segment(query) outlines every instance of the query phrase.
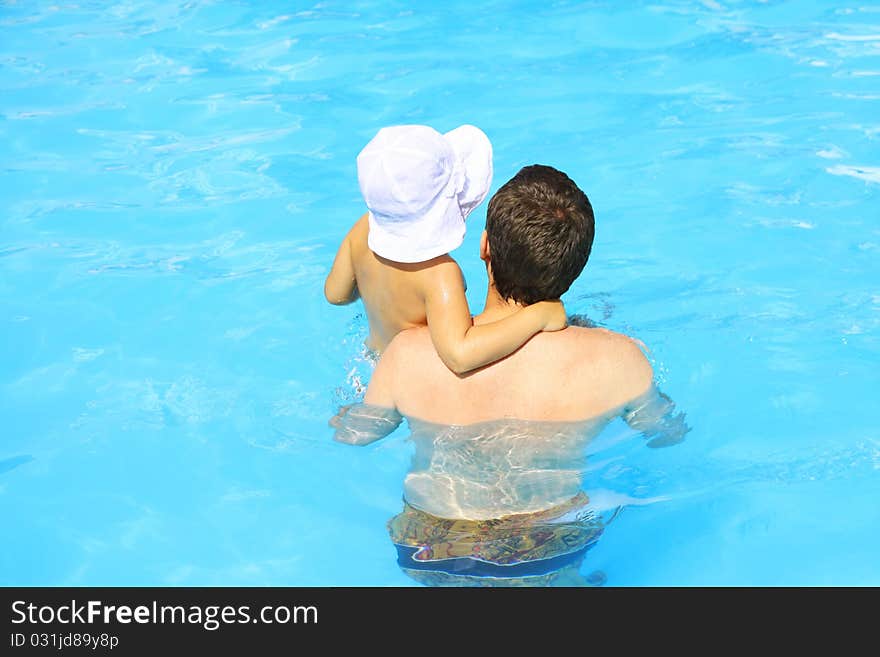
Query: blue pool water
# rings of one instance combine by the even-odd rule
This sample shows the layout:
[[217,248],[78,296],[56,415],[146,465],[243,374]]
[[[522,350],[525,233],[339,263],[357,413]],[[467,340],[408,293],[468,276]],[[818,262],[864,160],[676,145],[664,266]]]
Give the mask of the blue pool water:
[[[435,7],[395,2],[306,3],[1,1],[0,13],[0,585],[413,585],[399,569],[384,523],[401,509],[401,486],[412,454],[404,429],[369,448],[334,444],[327,420],[353,394],[350,372],[366,329],[361,307],[332,308],[323,301],[322,284],[339,240],[362,210],[354,156],[383,124],[424,123],[445,131],[467,122],[483,128],[495,144],[496,188],[525,164],[541,162],[567,171],[589,195],[597,214],[597,239],[588,268],[563,300],[572,311],[648,344],[660,386],[686,414],[692,430],[682,444],[662,450],[613,439],[584,484],[594,498],[623,509],[584,560],[583,574],[609,585],[880,584],[880,431],[877,420],[880,343],[880,5],[866,1],[732,1],[438,3]],[[486,287],[477,249],[486,204],[471,215],[467,240],[454,254],[466,272],[471,309],[480,309]]]

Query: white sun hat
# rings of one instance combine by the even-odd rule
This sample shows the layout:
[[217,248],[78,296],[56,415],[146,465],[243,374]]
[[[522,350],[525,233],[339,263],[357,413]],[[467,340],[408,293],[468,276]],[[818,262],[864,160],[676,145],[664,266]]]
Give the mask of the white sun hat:
[[466,216],[486,197],[492,182],[492,148],[488,137],[479,129],[471,125],[463,125],[445,134],[423,125],[402,125],[382,128],[357,156],[358,182],[369,211],[368,247],[377,255],[393,261],[405,263],[423,262],[446,253],[460,246],[464,238]]

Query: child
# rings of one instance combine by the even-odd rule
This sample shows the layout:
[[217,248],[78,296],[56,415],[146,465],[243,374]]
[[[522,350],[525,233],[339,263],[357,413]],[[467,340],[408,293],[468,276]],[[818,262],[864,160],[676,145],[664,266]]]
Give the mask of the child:
[[458,247],[464,239],[466,217],[487,196],[492,180],[492,147],[484,132],[467,124],[443,135],[428,126],[406,125],[382,128],[357,157],[359,185],[369,211],[358,220],[342,242],[325,283],[325,296],[331,304],[345,305],[360,297],[364,303],[371,329],[366,346],[381,353],[397,333],[408,328],[427,325],[436,351],[446,366],[459,375],[509,356],[538,332],[560,330],[566,326],[565,309],[560,301],[544,301],[528,306],[501,321],[474,327],[467,303],[462,272],[448,252]]

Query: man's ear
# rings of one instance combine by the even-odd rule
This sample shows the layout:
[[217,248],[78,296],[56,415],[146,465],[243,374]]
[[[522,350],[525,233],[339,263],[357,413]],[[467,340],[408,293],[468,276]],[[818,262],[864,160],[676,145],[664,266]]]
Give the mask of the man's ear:
[[480,242],[480,257],[483,261],[488,263],[490,259],[490,250],[488,240],[487,231],[483,230],[481,235]]

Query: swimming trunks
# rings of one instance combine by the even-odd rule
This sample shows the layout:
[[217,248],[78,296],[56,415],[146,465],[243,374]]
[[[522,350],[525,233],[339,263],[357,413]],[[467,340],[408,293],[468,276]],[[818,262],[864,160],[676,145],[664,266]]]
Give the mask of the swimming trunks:
[[489,520],[471,520],[440,518],[420,510],[405,502],[403,511],[388,522],[388,531],[398,551],[398,563],[407,575],[424,584],[432,586],[538,586],[584,584],[578,572],[585,553],[597,542],[603,531],[603,522],[586,508],[589,500],[585,493],[580,493],[561,505],[535,513],[511,515]]

